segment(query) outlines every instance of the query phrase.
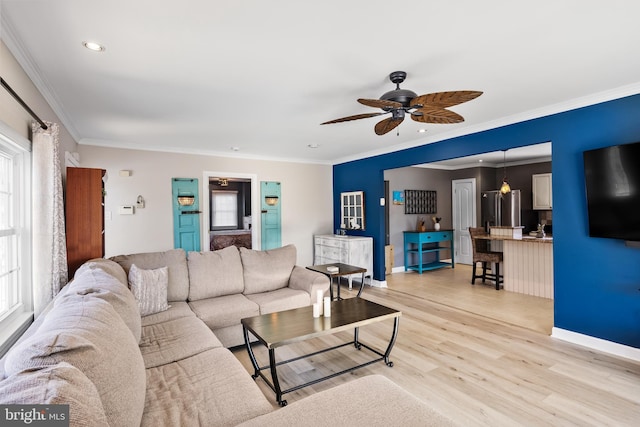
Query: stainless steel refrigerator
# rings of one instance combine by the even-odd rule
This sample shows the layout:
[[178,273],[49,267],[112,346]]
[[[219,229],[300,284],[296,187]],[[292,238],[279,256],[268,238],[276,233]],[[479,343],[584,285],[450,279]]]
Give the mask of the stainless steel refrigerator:
[[481,213],[482,224],[488,232],[488,226],[508,226],[517,227],[521,226],[521,205],[520,190],[513,190],[509,193],[503,195],[499,190],[488,191],[482,192]]

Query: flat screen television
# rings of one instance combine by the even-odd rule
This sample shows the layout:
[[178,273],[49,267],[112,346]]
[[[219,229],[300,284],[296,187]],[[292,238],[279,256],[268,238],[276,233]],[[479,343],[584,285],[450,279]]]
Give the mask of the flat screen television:
[[619,239],[635,242],[640,241],[640,142],[618,145],[587,151],[583,154],[584,162],[588,212],[589,235],[593,237],[599,237]]

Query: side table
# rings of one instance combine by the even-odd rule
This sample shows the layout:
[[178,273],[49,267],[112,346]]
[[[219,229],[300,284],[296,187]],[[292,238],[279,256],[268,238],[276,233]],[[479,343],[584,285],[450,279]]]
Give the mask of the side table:
[[[364,288],[365,276],[367,269],[342,263],[332,263],[330,264],[326,264],[310,266],[306,267],[307,269],[324,274],[330,279],[330,297],[333,301],[333,286],[334,278],[338,278],[337,285],[337,296],[336,300],[341,300],[340,293],[340,289],[339,276],[347,276],[353,274],[362,273],[361,285],[357,295],[359,298]],[[339,268],[337,272],[328,271],[326,267],[334,267]]]

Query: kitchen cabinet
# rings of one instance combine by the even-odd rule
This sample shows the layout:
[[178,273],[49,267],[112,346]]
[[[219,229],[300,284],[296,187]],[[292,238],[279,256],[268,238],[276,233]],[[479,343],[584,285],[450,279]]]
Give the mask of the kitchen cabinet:
[[552,173],[546,173],[544,174],[536,174],[532,175],[532,183],[533,205],[534,210],[552,210]]
[[79,168],[67,168],[66,185],[66,203],[65,207],[67,258],[69,278],[73,278],[76,270],[85,262],[90,259],[103,257],[105,248],[104,231],[104,179],[106,171],[101,169]]
[[[316,235],[314,238],[314,265],[318,265],[336,263],[342,263],[367,269],[365,276],[373,277],[373,238],[361,236],[325,235]],[[361,278],[361,274],[348,276],[350,290],[352,286],[352,276]]]
[[[412,270],[416,271],[421,274],[424,271],[450,266],[454,269],[454,230],[442,230],[425,232],[411,231],[404,231],[404,259],[405,271]],[[446,250],[451,252],[451,262],[445,262],[440,260],[440,252]],[[425,260],[425,255],[435,254],[435,260]],[[449,246],[442,246],[441,242],[449,242]]]

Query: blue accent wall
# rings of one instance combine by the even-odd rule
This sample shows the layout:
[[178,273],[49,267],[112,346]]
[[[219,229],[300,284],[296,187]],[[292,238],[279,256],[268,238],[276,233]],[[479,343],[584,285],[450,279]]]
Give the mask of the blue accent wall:
[[[554,323],[556,327],[630,346],[640,348],[640,249],[627,247],[623,241],[589,237],[582,152],[586,150],[619,144],[640,141],[640,94],[582,108],[400,151],[340,164],[334,166],[334,229],[339,225],[339,192],[364,190],[365,194],[366,231],[348,233],[374,237],[374,278],[381,281],[385,279],[384,252],[384,208],[380,206],[379,199],[384,196],[383,170],[552,141],[554,265]],[[372,143],[379,140],[372,134]]]

